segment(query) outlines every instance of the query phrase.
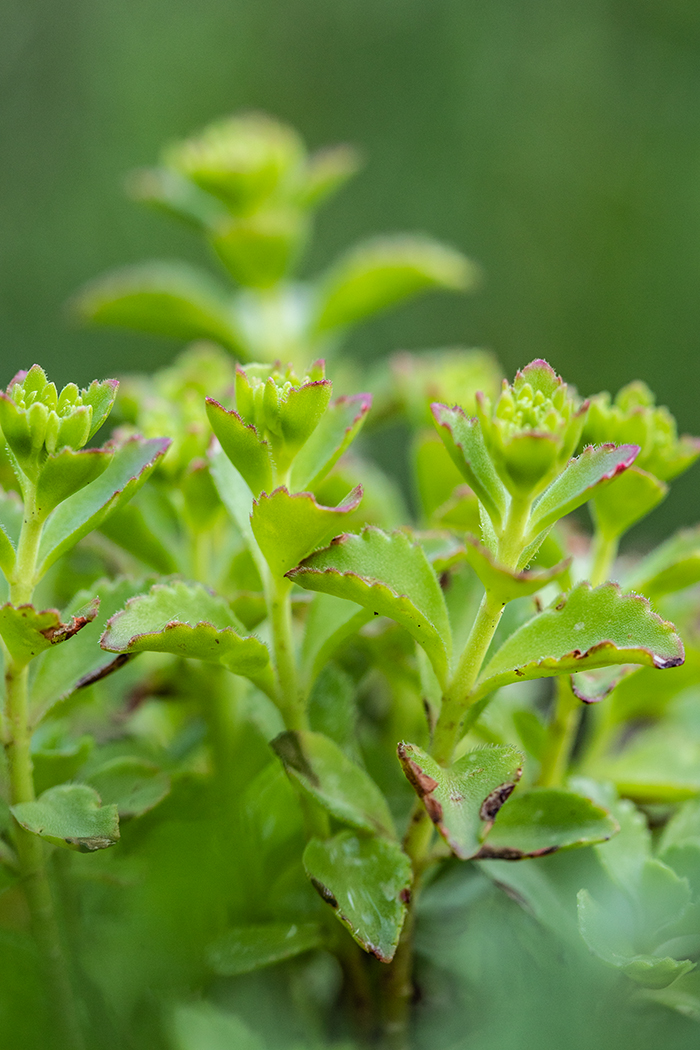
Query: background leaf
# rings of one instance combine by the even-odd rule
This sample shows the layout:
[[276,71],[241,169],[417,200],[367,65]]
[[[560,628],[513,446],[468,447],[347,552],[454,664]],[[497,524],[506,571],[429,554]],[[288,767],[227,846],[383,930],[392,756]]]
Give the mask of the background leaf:
[[540,856],[559,850],[588,845],[607,840],[619,830],[619,825],[607,812],[589,799],[566,790],[551,788],[535,788],[525,792],[518,792],[500,810],[479,854],[481,859],[490,857],[511,860]]
[[293,957],[323,945],[324,941],[322,928],[316,923],[272,923],[271,924],[243,926],[229,930],[208,949],[207,958],[210,967],[217,975],[229,977],[247,973]]
[[10,808],[16,820],[26,830],[43,838],[55,845],[83,852],[91,852],[114,845],[120,839],[117,809],[114,805],[101,806],[99,795],[89,786],[77,784],[55,786],[45,792],[35,801],[18,804]]

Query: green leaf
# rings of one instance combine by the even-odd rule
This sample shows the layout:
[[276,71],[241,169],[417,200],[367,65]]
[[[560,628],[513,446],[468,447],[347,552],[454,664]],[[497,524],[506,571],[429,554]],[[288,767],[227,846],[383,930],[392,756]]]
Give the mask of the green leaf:
[[263,490],[270,491],[273,484],[273,466],[270,447],[267,441],[261,439],[255,427],[251,424],[246,424],[235,411],[229,411],[212,398],[206,398],[206,410],[211,426],[225,453],[247,483],[254,495],[259,495]]
[[83,537],[100,526],[108,515],[131,499],[155,468],[158,460],[167,450],[170,444],[170,438],[151,439],[133,438],[118,447],[108,468],[93,482],[64,501],[51,515],[43,532],[39,553],[39,576],[43,575],[59,556],[72,548]]
[[354,324],[430,289],[441,288],[454,291],[468,291],[475,285],[478,271],[474,265],[459,252],[426,238],[397,236],[376,238],[355,247],[339,260],[321,282],[315,321],[315,330],[321,332]]
[[302,666],[304,677],[307,683],[312,683],[345,639],[355,633],[372,618],[372,612],[355,603],[323,592],[315,595],[309,606],[306,621],[302,646]]
[[88,284],[75,298],[73,306],[82,321],[102,326],[125,328],[174,338],[180,340],[210,339],[221,344],[238,356],[245,355],[244,342],[238,330],[230,297],[208,274],[182,263],[150,262],[120,269],[107,274]]
[[101,427],[111,412],[115,402],[119,386],[118,379],[107,379],[101,381],[93,380],[89,387],[80,391],[81,400],[83,405],[91,407],[93,411],[88,438],[89,442]]
[[683,645],[673,626],[654,613],[645,597],[621,593],[618,585],[609,582],[594,589],[584,581],[514,632],[495,654],[480,675],[475,692],[477,696],[483,696],[508,683],[602,667],[614,664],[644,664],[661,669],[679,666],[684,660]]
[[479,859],[494,859],[515,860],[546,855],[561,849],[580,847],[608,840],[619,830],[619,825],[605,810],[585,797],[558,788],[535,788],[526,792],[518,793],[501,808],[478,855]]
[[132,199],[148,204],[201,230],[214,225],[226,215],[226,210],[213,196],[202,190],[191,181],[173,170],[160,168],[140,169],[132,172],[128,179],[127,188]]
[[74,779],[81,768],[87,761],[94,746],[94,739],[86,734],[77,740],[55,739],[36,739],[41,735],[35,733],[32,739],[31,750],[35,791],[39,794],[56,785]]
[[[72,637],[70,645],[51,649],[41,653],[31,665],[30,684],[30,705],[33,724],[38,725],[57,704],[65,700],[78,690],[93,684],[124,665],[129,659],[127,655],[109,656],[100,648],[99,639],[108,620],[131,598],[141,593],[150,581],[123,579],[113,581],[102,579],[93,585],[99,599],[99,614],[81,628],[80,632]],[[63,614],[66,618],[78,615],[92,595],[92,590],[78,592]]]
[[323,930],[316,923],[271,923],[263,925],[242,926],[229,930],[207,950],[207,960],[210,968],[219,976],[231,977],[251,972],[294,957],[324,944]]
[[102,806],[98,793],[86,785],[64,784],[45,791],[37,800],[18,804],[11,807],[12,814],[23,828],[55,845],[83,852],[91,852],[114,845],[119,839],[119,823],[116,805]]
[[479,853],[484,836],[491,827],[501,807],[510,796],[522,773],[523,754],[510,746],[487,746],[461,756],[450,768],[444,768],[417,746],[403,742],[398,745],[398,756],[407,778],[422,801],[431,819],[455,856],[466,861]]
[[459,406],[451,407],[434,403],[431,408],[438,432],[457,467],[486,510],[495,528],[500,529],[504,519],[506,508],[506,491],[487,452],[478,418],[468,418]]
[[694,528],[681,530],[664,542],[638,564],[633,571],[632,576],[626,582],[626,587],[631,590],[642,593],[654,600],[691,586],[700,581],[700,525]]
[[322,149],[314,153],[307,161],[305,182],[296,198],[303,207],[315,208],[328,197],[336,192],[351,177],[355,174],[361,165],[361,158],[353,147],[346,144]]
[[334,910],[337,917],[349,930],[353,937],[365,950],[383,962],[390,962],[395,953],[406,913],[406,905],[410,895],[412,873],[409,859],[396,843],[377,837],[360,837],[347,830],[327,840],[311,839],[304,852],[303,861],[307,874],[318,893]]
[[120,818],[140,816],[152,809],[168,796],[171,786],[170,777],[152,763],[134,756],[119,756],[110,760],[90,773],[86,780],[87,784],[98,793],[103,803],[116,806]]
[[358,713],[356,701],[356,685],[352,678],[336,664],[332,662],[326,664],[314,683],[309,695],[308,704],[308,716],[311,729],[332,739],[352,759],[359,757],[359,750],[357,738],[357,725]]
[[660,989],[646,990],[643,994],[645,1000],[664,1006],[676,1011],[684,1017],[696,1022],[700,1022],[700,971],[695,970],[675,979],[671,985]]
[[265,1044],[237,1016],[223,1011],[206,1002],[200,1002],[190,1005],[180,1005],[174,1010],[172,1026],[172,1050],[235,1050],[265,1050]]
[[620,537],[633,525],[651,512],[667,495],[668,487],[664,482],[638,467],[633,466],[594,496],[590,509],[596,527],[607,540],[614,540]]
[[639,452],[639,446],[605,444],[598,447],[589,446],[577,457],[571,460],[564,470],[536,502],[531,516],[529,533],[532,538],[586,502],[605,485],[631,466]]
[[0,607],[0,635],[16,663],[23,667],[42,652],[69,639],[95,618],[99,607],[99,598],[95,598],[72,617],[69,622],[63,622],[57,609],[39,611],[29,604],[14,606],[8,603]]
[[36,497],[37,514],[43,519],[64,500],[87,486],[104,472],[113,458],[114,452],[112,448],[98,449],[85,449],[78,451],[65,447],[53,455],[49,455],[39,474]]
[[5,492],[0,487],[0,567],[7,578],[11,574],[15,564],[16,550],[23,518],[23,510],[22,503],[18,495],[13,492]]
[[176,582],[169,584],[155,584],[147,594],[130,599],[123,610],[109,620],[100,643],[108,652],[135,653],[148,651],[163,652],[223,665],[236,674],[255,677],[263,673],[269,665],[269,654],[266,646],[254,636],[243,637],[244,630],[233,614],[227,602],[199,584]]
[[[429,522],[438,509],[450,501],[454,491],[459,485],[469,491],[463,484],[463,475],[454,463],[443,442],[434,431],[426,430],[417,433],[413,442],[412,454],[415,482],[425,519]],[[478,530],[478,508],[474,524],[470,531]],[[472,500],[477,500],[472,492]]]
[[286,575],[306,589],[333,594],[367,608],[375,615],[387,615],[405,628],[425,650],[442,685],[446,682],[451,652],[451,632],[442,590],[423,550],[402,531],[387,533],[370,526],[359,535],[343,535],[329,547],[314,554]]
[[648,988],[664,988],[693,969],[695,964],[688,960],[680,961],[672,958],[646,954],[636,954],[631,943],[626,937],[618,917],[596,902],[587,890],[583,889],[578,893],[579,926],[581,935],[591,951],[609,965],[621,970],[634,981]]
[[328,473],[354,440],[364,423],[372,403],[372,394],[358,394],[350,396],[341,397],[331,402],[311,435],[297,454],[292,467],[291,478],[292,491],[313,491]]
[[620,793],[641,804],[666,804],[678,802],[700,795],[700,741],[683,726],[671,725],[663,723],[638,731],[624,749],[605,756],[590,766],[591,775],[612,780]]
[[178,564],[167,544],[161,539],[147,521],[142,508],[131,501],[110,514],[100,527],[102,534],[122,549],[129,553],[149,567],[164,575],[168,575],[177,572]]
[[311,493],[290,494],[286,487],[279,487],[268,496],[265,492],[254,502],[251,520],[251,526],[259,547],[274,575],[283,576],[315,550],[342,530],[343,517],[356,509],[362,497],[362,487],[358,486],[336,507],[325,507],[318,504]]
[[465,557],[481,581],[486,591],[495,594],[504,603],[533,594],[552,582],[566,575],[573,559],[569,558],[550,568],[521,571],[511,570],[497,562],[495,556],[473,536],[467,536],[465,540]]
[[281,760],[288,774],[322,805],[336,819],[357,829],[394,838],[395,834],[391,814],[381,791],[362,768],[348,758],[336,743],[322,734],[308,731],[283,732],[270,744]]

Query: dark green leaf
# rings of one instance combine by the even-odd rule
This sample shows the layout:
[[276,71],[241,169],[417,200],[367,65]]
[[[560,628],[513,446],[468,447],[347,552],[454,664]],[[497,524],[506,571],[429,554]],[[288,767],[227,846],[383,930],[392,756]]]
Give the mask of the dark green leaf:
[[501,808],[478,856],[481,860],[488,858],[514,860],[545,855],[558,850],[588,845],[610,839],[619,829],[619,825],[606,811],[587,798],[562,789],[548,788],[536,788],[515,795]]
[[171,785],[170,778],[155,765],[143,759],[131,756],[119,756],[110,760],[90,773],[86,780],[87,784],[96,790],[103,803],[116,806],[120,818],[125,818],[139,816],[151,810],[169,794]]
[[652,611],[648,601],[640,596],[623,594],[617,584],[609,583],[593,589],[586,582],[578,584],[568,595],[562,596],[543,612],[538,614],[512,634],[495,654],[480,675],[475,691],[480,697],[508,683],[613,665],[637,663],[659,668],[680,666],[684,659],[683,645],[672,624],[664,621]]
[[212,398],[206,398],[207,414],[213,430],[220,443],[223,450],[236,469],[240,472],[254,495],[259,495],[263,491],[270,491],[273,484],[273,466],[269,444],[260,438],[255,427],[251,424],[246,424],[235,411],[229,411]]
[[213,972],[221,976],[238,976],[288,959],[323,945],[324,941],[322,929],[318,924],[304,923],[299,924],[281,923],[272,923],[264,925],[241,926],[230,930],[212,945],[207,952],[208,963]]
[[451,646],[451,633],[444,598],[437,579],[421,547],[413,543],[403,531],[388,533],[369,526],[359,535],[344,535],[327,548],[309,557],[297,568],[288,573],[289,578],[305,588],[332,594],[363,606],[376,615],[388,616],[407,629],[428,654],[440,682],[444,685],[447,677]]
[[271,745],[283,763],[288,774],[296,781],[338,820],[358,829],[391,837],[395,835],[392,818],[387,804],[380,790],[364,770],[349,759],[335,742],[320,733],[300,731],[281,733]]
[[149,567],[166,576],[177,571],[178,566],[172,552],[149,524],[141,507],[132,502],[118,508],[100,525],[100,531],[115,544],[128,552]]
[[206,1002],[201,1002],[190,1005],[179,1005],[174,1012],[172,1027],[172,1050],[265,1050],[265,1044],[235,1015],[223,1011]]
[[303,859],[306,872],[319,894],[334,910],[337,917],[350,931],[355,940],[368,952],[384,962],[390,962],[394,956],[405,917],[412,879],[410,860],[396,843],[377,837],[361,837],[347,831],[326,840],[312,839],[305,850]]
[[39,794],[58,784],[74,779],[78,772],[88,759],[94,746],[93,737],[85,735],[76,740],[37,740],[38,734],[34,733],[31,750],[35,790]]
[[476,855],[499,810],[509,797],[521,775],[524,758],[523,754],[510,746],[489,746],[470,752],[456,760],[450,768],[442,767],[424,751],[414,745],[401,742],[398,746],[398,755],[406,776],[423,802],[429,815],[455,856],[465,860]]
[[302,647],[302,664],[305,678],[309,683],[314,680],[342,642],[357,631],[372,618],[372,613],[361,606],[331,594],[319,593],[314,596],[308,610]]
[[43,838],[55,845],[83,852],[91,852],[114,845],[119,839],[119,823],[116,805],[101,806],[99,795],[87,785],[71,784],[54,787],[43,793],[36,801],[21,803],[11,807],[11,812],[20,825],[26,830]]
[[155,468],[158,460],[168,449],[171,440],[165,438],[151,439],[131,438],[117,449],[109,466],[95,481],[63,502],[50,517],[43,532],[39,554],[39,574],[45,573],[58,557],[74,546],[81,538],[100,526],[109,514],[130,500]]
[[268,496],[265,492],[254,502],[251,520],[251,526],[257,543],[274,575],[282,576],[315,550],[342,530],[344,516],[356,509],[362,497],[362,486],[357,486],[338,507],[322,507],[310,493],[290,494],[286,487],[278,488]]

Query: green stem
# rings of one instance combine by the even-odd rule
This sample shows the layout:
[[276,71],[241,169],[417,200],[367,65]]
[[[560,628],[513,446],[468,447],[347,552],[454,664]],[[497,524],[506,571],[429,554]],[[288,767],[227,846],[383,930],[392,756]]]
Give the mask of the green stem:
[[570,755],[580,721],[582,705],[572,690],[569,677],[563,674],[557,681],[557,692],[553,716],[548,727],[540,772],[538,782],[540,786],[555,787],[563,785],[568,771]]
[[[48,875],[43,842],[39,837],[27,831],[14,821],[13,830],[21,880],[29,907],[33,934],[40,952],[57,1027],[63,1044],[73,1050],[80,1050],[84,1046],[76,1004],[62,947]],[[11,806],[35,800],[31,751],[31,733],[28,692],[28,666],[18,665],[4,646],[5,680],[4,741],[8,768]],[[43,523],[36,512],[34,491],[27,486],[25,493],[25,514],[18,544],[15,567],[10,580],[10,600],[14,606],[31,602],[36,581],[36,567]]]
[[292,583],[283,577],[270,579],[268,589],[268,611],[271,625],[278,693],[278,701],[287,729],[292,730],[307,728],[307,721],[302,694],[299,685],[292,631],[291,592]]
[[443,697],[442,706],[434,734],[431,755],[444,766],[451,764],[461,725],[469,703],[469,698],[477,679],[487,652],[503,613],[504,604],[490,592],[485,592],[454,675]]
[[598,586],[610,578],[618,551],[619,537],[607,538],[597,529],[594,536],[592,551],[593,555],[591,570],[591,582],[594,586]]

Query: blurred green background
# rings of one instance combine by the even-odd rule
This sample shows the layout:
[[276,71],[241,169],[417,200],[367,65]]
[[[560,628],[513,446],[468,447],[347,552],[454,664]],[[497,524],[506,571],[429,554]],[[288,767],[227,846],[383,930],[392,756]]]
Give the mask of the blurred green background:
[[[1,0],[0,326],[5,383],[16,369],[39,359],[59,381],[154,367],[171,359],[173,344],[118,333],[75,331],[65,317],[64,302],[81,283],[108,268],[149,257],[198,256],[195,238],[125,199],[120,184],[128,169],[155,161],[161,145],[237,108],[263,108],[298,126],[312,147],[344,140],[361,145],[368,162],[363,172],[323,214],[308,267],[313,272],[350,241],[369,232],[423,229],[456,245],[483,264],[486,282],[475,297],[431,297],[363,329],[354,338],[350,351],[366,359],[396,349],[460,343],[493,347],[509,373],[535,355],[545,356],[585,393],[617,386],[638,375],[676,412],[682,430],[700,431],[697,407],[700,361],[700,4],[684,0],[308,0]],[[700,517],[700,488],[692,471],[651,521],[659,527]]]

